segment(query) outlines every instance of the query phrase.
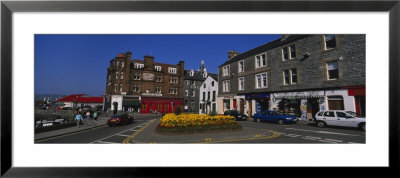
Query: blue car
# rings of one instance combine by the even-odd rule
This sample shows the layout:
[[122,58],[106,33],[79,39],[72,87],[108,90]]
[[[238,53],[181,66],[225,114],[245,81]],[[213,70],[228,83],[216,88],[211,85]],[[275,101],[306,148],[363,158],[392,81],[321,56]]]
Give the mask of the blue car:
[[267,110],[268,111],[263,111],[255,113],[253,116],[254,121],[257,121],[258,119],[261,121],[277,123],[281,125],[283,124],[296,123],[298,120],[296,116],[286,115],[284,115],[280,113],[275,111],[271,111]]

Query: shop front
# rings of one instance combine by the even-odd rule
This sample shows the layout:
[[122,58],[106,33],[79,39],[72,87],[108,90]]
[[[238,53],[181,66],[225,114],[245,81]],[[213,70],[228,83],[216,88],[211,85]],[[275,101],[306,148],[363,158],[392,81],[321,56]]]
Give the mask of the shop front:
[[255,113],[258,112],[265,110],[269,110],[270,108],[270,94],[268,93],[254,93],[250,94],[245,94],[245,100],[247,101],[248,105],[248,115],[251,116]]
[[140,113],[144,114],[153,113],[170,113],[175,112],[177,107],[179,107],[183,111],[182,105],[183,105],[184,100],[183,98],[179,98],[159,97],[141,97],[140,106]]
[[366,91],[365,86],[361,86],[363,87],[358,87],[348,88],[348,95],[350,96],[354,96],[355,107],[356,109],[356,113],[360,115],[365,117],[366,115]]

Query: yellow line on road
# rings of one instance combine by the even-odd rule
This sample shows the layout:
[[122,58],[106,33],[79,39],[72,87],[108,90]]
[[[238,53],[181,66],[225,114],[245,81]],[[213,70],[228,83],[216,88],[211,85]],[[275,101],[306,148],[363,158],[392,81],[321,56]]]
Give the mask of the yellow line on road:
[[252,140],[269,139],[278,137],[279,135],[280,137],[280,133],[272,130],[267,130],[273,133],[272,135],[263,137],[259,136],[261,134],[256,135],[256,137],[244,138],[235,139],[231,139],[221,140],[211,141],[211,138],[208,138],[210,139],[205,141],[207,142],[196,142],[199,143],[215,143],[232,142],[241,141]]
[[144,126],[137,131],[135,132],[124,140],[123,142],[124,144],[128,144],[130,140],[131,140],[138,134],[143,131],[143,130],[157,120],[155,119],[154,119],[150,121]]

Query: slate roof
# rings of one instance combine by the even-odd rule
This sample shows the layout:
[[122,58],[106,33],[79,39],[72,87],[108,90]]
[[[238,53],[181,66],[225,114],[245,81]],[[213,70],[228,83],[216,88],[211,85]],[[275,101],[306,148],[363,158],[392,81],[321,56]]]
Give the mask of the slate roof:
[[278,39],[270,42],[268,43],[252,49],[240,54],[225,62],[221,65],[219,67],[236,62],[238,61],[254,55],[259,54],[268,50],[271,49],[279,47],[306,37],[310,36],[312,35],[289,35],[285,40],[281,41],[281,38]]
[[[190,80],[203,81],[207,79],[203,77],[202,71],[198,71],[194,70],[194,75],[192,76],[190,76],[190,71],[192,70],[185,70],[184,73],[184,77],[186,80]],[[215,76],[217,78],[218,75],[213,73],[206,73],[209,75],[206,77],[211,76]],[[217,80],[216,78],[215,80]]]

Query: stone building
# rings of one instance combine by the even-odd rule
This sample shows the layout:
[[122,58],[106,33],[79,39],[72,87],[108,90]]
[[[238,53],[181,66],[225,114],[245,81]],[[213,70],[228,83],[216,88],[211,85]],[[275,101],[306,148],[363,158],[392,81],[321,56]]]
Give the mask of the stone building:
[[199,99],[200,103],[198,104],[200,105],[199,110],[199,114],[209,114],[212,112],[217,112],[217,106],[218,86],[218,80],[217,75],[211,75],[207,77],[207,78],[202,84],[200,88],[200,92]]
[[365,115],[365,64],[365,35],[282,35],[281,38],[240,54],[233,51],[228,52],[228,60],[219,66],[219,96],[218,113],[228,109],[236,109],[251,116],[257,111],[274,109],[283,111],[297,116],[304,120],[313,118],[316,112],[320,110],[344,110],[353,111],[361,115]]
[[201,61],[200,69],[196,70],[191,69],[189,70],[185,70],[184,75],[183,95],[184,99],[184,112],[195,113],[199,113],[200,106],[199,101],[200,92],[200,88],[205,80],[206,80],[208,76],[212,76],[217,77],[217,74],[209,73],[207,71],[205,66],[204,61]]
[[112,110],[116,109],[119,111],[131,111],[143,113],[159,112],[166,113],[175,111],[177,107],[182,107],[183,101],[182,92],[183,86],[184,62],[182,61],[175,65],[154,62],[154,56],[144,56],[144,60],[132,60],[131,58],[132,52],[119,53],[115,58],[110,61],[110,64],[107,70],[106,96],[106,106]]

